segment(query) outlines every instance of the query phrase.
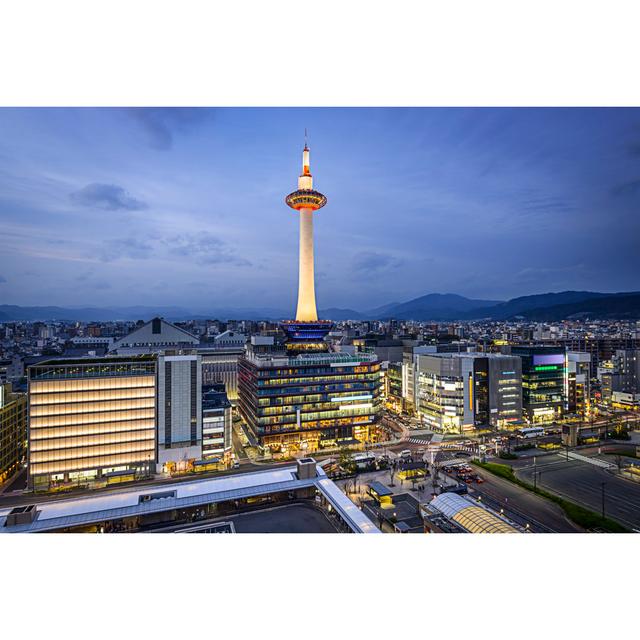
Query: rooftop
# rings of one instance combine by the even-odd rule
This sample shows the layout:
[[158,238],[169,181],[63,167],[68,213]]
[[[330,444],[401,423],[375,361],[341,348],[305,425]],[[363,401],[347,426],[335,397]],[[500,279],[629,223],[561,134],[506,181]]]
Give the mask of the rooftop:
[[209,479],[125,489],[97,495],[43,502],[37,505],[38,513],[33,522],[9,527],[5,526],[11,508],[0,509],[0,533],[53,531],[68,527],[90,524],[112,519],[160,512],[168,510],[258,496],[278,492],[314,487],[319,490],[354,531],[360,533],[375,533],[379,530],[342,492],[326,475],[322,468],[318,467],[316,477],[300,480],[297,475],[297,468],[293,466],[257,472],[236,474]]

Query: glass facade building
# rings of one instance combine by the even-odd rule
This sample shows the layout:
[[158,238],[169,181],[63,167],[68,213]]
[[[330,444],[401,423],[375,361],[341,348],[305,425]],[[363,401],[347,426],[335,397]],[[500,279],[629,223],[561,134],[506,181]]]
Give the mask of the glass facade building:
[[523,413],[528,422],[532,424],[539,424],[550,423],[562,416],[564,404],[566,356],[564,347],[512,346],[511,353],[520,357],[522,361]]
[[468,352],[461,353],[417,354],[415,372],[416,384],[416,406],[423,423],[436,431],[458,433],[475,428],[491,427],[505,427],[522,420],[522,376],[519,358],[506,355]]
[[373,428],[377,422],[382,403],[381,365],[374,354],[318,353],[292,357],[269,355],[248,355],[239,361],[239,409],[242,417],[263,446],[279,451],[283,449],[313,451],[324,447],[370,441],[375,436]]
[[156,457],[156,357],[149,355],[128,357],[114,357],[98,359],[54,360],[43,362],[29,368],[29,423],[28,444],[29,486],[36,488],[50,488],[55,484],[84,483],[100,477],[105,473],[133,470],[137,473],[149,473]]
[[2,483],[18,471],[26,450],[27,418],[27,397],[23,394],[13,394],[8,391],[10,385],[0,386],[0,483]]
[[226,462],[230,461],[232,445],[231,438],[232,423],[231,404],[226,393],[224,384],[202,386],[202,410],[203,420],[202,431],[203,435],[202,446],[202,459],[208,459],[218,458]]

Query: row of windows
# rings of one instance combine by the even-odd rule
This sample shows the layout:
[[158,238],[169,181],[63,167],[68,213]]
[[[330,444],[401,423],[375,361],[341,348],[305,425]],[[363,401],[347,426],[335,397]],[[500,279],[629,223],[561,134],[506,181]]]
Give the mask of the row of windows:
[[30,443],[30,452],[53,450],[69,448],[85,447],[130,442],[137,442],[143,440],[150,440],[155,438],[156,429],[146,429],[137,431],[74,437],[63,437],[44,440],[35,440]]
[[55,427],[32,429],[30,433],[30,440],[33,441],[49,438],[79,436],[135,431],[144,429],[155,428],[155,419],[144,419],[142,420],[126,420],[115,422],[107,422]]
[[104,378],[88,379],[43,381],[31,381],[29,387],[29,394],[50,393],[55,393],[75,391],[87,391],[98,390],[149,387],[155,387],[155,376],[140,376],[138,377]]
[[138,409],[155,408],[155,397],[148,398],[100,401],[82,403],[34,406],[30,408],[30,417],[68,415],[109,411],[120,411]]
[[366,365],[359,367],[333,367],[329,366],[300,368],[280,369],[257,369],[256,375],[261,378],[267,378],[275,376],[303,376],[307,377],[312,375],[333,373],[337,374],[350,373],[353,377],[353,373],[376,372],[380,370],[380,364]]
[[134,387],[119,389],[104,390],[77,392],[51,393],[31,394],[30,401],[30,407],[51,404],[61,404],[122,399],[155,398],[155,387],[150,387]]
[[131,410],[118,414],[118,412],[110,412],[87,414],[80,414],[50,417],[40,417],[32,418],[30,422],[31,428],[74,425],[108,422],[116,421],[120,417],[124,420],[130,420],[148,418],[155,418],[155,409],[144,409],[142,410]]
[[102,362],[94,364],[67,366],[62,365],[56,366],[35,366],[30,369],[30,377],[35,380],[58,379],[67,379],[71,378],[80,379],[98,378],[105,377],[136,377],[151,373],[155,373],[155,362],[119,364]]
[[[52,451],[34,452],[30,452],[29,459],[30,464],[59,461],[78,459],[90,457],[102,457],[135,452],[145,452],[150,455],[150,459],[155,459],[155,438],[136,442],[105,445],[99,445],[80,448],[69,448]],[[104,463],[100,466],[105,466],[111,463]]]
[[380,381],[380,374],[359,374],[357,375],[345,375],[323,376],[309,376],[293,378],[274,378],[262,380],[258,378],[257,383],[257,387],[272,386],[278,386],[285,387],[290,385],[301,384],[335,383],[342,381]]
[[[368,415],[376,410],[372,407],[365,408],[348,409],[333,411],[318,411],[303,414],[306,421],[311,420],[338,418],[350,415]],[[269,417],[262,417],[258,418],[258,425],[280,424],[296,422],[297,415],[288,414],[288,420],[287,416]]]
[[[325,429],[342,426],[351,426],[360,425],[373,422],[375,418],[371,415],[358,417],[334,419],[335,420],[324,420],[304,422],[300,425],[302,430],[306,430]],[[261,433],[278,433],[282,431],[295,429],[295,423],[290,424],[286,424],[275,426],[262,426],[257,429]]]
[[271,396],[286,397],[286,394],[303,394],[324,392],[325,393],[333,393],[339,391],[367,390],[380,389],[379,383],[363,383],[331,385],[295,387],[283,389],[282,388],[273,390],[263,389],[257,389],[256,396]]
[[149,459],[153,460],[153,450],[151,450],[151,459],[149,451],[131,452],[108,456],[101,456],[90,458],[76,458],[66,461],[30,463],[29,471],[31,475],[39,475],[47,473],[59,473],[87,469],[95,469],[126,464],[132,464],[145,465],[149,463]]

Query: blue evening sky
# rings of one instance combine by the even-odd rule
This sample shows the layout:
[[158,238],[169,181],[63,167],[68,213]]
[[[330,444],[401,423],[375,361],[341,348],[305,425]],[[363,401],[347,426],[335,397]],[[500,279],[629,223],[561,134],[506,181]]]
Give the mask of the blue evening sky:
[[295,188],[300,166],[304,127],[308,127],[314,185],[328,197],[328,205],[316,215],[316,283],[319,308],[348,307],[361,310],[434,292],[450,292],[478,298],[504,299],[534,293],[572,289],[619,291],[640,289],[640,110],[634,109],[367,108],[83,109],[0,109],[0,303],[28,305],[180,305],[196,310],[235,307],[295,308],[298,230],[296,214],[284,205],[284,196]]

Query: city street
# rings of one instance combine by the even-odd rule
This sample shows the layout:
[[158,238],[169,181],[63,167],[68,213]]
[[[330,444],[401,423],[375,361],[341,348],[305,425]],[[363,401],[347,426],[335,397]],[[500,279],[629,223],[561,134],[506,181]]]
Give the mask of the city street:
[[588,463],[575,460],[566,460],[562,455],[557,454],[545,457],[535,468],[530,461],[525,465],[513,465],[518,477],[532,484],[534,471],[538,473],[537,482],[539,486],[582,505],[600,514],[602,507],[602,483],[605,483],[604,491],[605,501],[605,515],[618,521],[622,524],[633,529],[640,529],[640,484],[617,477],[612,473]]
[[582,529],[567,519],[562,509],[554,503],[514,484],[502,478],[496,476],[480,468],[476,468],[475,472],[485,481],[481,485],[473,485],[471,496],[480,495],[494,500],[505,508],[512,508],[538,522],[553,532],[566,533],[582,532]]

